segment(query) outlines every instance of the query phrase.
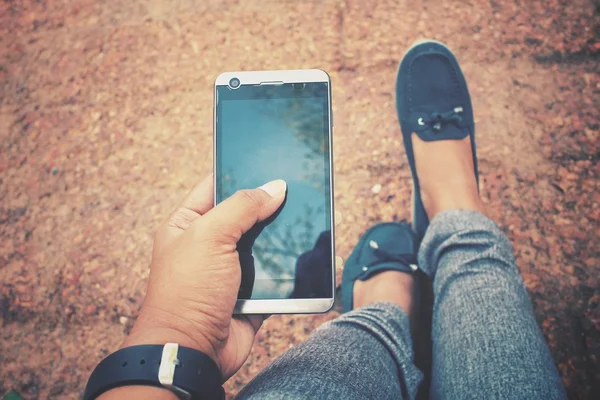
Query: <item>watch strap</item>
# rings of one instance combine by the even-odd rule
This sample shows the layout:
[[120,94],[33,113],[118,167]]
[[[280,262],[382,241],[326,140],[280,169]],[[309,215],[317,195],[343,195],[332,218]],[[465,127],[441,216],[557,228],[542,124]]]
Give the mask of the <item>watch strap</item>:
[[205,400],[224,399],[224,391],[221,385],[222,376],[216,363],[207,355],[199,351],[172,343],[164,345],[140,345],[123,348],[111,354],[101,361],[91,374],[85,389],[84,400],[94,399],[109,390],[122,386],[137,385],[154,386],[168,389],[174,392],[181,398]]

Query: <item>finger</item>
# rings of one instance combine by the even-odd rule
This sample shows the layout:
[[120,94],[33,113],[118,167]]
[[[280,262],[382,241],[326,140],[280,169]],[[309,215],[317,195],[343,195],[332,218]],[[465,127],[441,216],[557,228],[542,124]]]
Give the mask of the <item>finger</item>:
[[213,207],[213,185],[212,174],[211,174],[192,189],[180,203],[167,219],[165,226],[177,233],[187,230],[196,219]]
[[201,229],[204,233],[217,237],[231,239],[234,244],[251,228],[258,222],[264,220],[276,212],[283,202],[285,198],[287,186],[284,180],[274,180],[264,185],[257,189],[249,190],[241,190],[212,209],[203,216],[198,222],[197,226],[201,225]]
[[244,319],[251,325],[253,329],[255,334],[257,333],[266,318],[262,315],[246,315],[237,317],[235,318]]
[[182,208],[190,210],[202,215],[209,211],[213,206],[214,199],[213,196],[214,193],[213,188],[213,174],[211,173],[202,181],[193,188],[180,203],[177,207],[176,211]]

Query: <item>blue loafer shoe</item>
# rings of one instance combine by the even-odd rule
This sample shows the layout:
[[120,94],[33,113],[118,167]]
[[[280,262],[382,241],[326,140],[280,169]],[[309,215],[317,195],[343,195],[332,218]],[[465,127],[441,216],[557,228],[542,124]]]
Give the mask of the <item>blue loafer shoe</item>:
[[407,223],[395,223],[391,222],[377,224],[369,229],[361,238],[350,256],[344,264],[341,289],[341,295],[343,312],[347,312],[353,309],[353,288],[356,280],[367,280],[376,273],[388,270],[394,270],[409,273],[419,272],[416,262],[416,250],[414,234]]
[[422,141],[457,140],[470,136],[476,178],[478,179],[473,110],[465,78],[453,53],[442,43],[431,41],[424,41],[416,44],[406,53],[399,66],[396,84],[396,106],[405,148],[413,178],[413,227],[419,243],[429,224],[429,219],[422,203],[411,136],[416,133]]

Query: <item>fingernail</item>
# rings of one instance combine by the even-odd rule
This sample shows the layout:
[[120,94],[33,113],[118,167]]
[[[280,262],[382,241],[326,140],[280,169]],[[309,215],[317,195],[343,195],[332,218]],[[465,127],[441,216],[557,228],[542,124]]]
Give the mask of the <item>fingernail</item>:
[[279,180],[274,180],[263,185],[258,188],[266,192],[272,197],[277,197],[285,193],[287,186],[286,182],[284,180],[278,179]]

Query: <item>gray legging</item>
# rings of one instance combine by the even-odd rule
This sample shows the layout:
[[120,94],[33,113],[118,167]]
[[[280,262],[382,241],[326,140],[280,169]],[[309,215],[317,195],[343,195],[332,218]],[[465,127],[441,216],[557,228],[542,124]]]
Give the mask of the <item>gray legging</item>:
[[[477,211],[446,211],[433,219],[419,251],[419,265],[433,280],[434,300],[432,330],[432,371],[430,398],[466,399],[561,399],[567,397],[547,346],[534,317],[528,295],[515,264],[510,243],[495,223]],[[414,354],[408,318],[400,308],[391,303],[377,303],[350,312],[316,330],[307,341],[290,350],[273,362],[240,392],[238,399],[414,399],[424,374],[414,365]]]

